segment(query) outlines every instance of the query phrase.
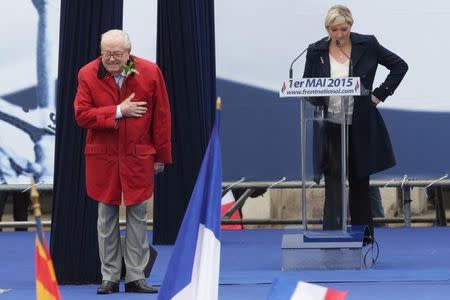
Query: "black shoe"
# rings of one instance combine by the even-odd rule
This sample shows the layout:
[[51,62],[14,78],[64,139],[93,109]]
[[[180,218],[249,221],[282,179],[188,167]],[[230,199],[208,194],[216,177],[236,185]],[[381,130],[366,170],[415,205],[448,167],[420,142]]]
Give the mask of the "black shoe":
[[158,289],[153,287],[152,286],[147,284],[145,280],[141,279],[142,280],[138,280],[131,282],[125,284],[125,292],[140,293],[157,293],[158,291]]
[[118,282],[114,282],[106,280],[105,279],[97,289],[97,294],[107,294],[118,293],[119,291],[119,286]]

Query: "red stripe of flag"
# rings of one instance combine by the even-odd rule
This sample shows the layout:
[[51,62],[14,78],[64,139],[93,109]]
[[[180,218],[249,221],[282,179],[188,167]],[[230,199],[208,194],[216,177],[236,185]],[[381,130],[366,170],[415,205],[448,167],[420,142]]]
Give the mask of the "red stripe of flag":
[[344,300],[348,292],[347,291],[343,291],[327,288],[326,294],[324,298],[324,300]]
[[[221,206],[221,216],[222,218],[225,214],[235,203],[236,202],[233,194],[231,190],[230,190],[222,197]],[[242,224],[229,224],[225,225],[221,225],[221,229],[224,230],[238,230],[243,229],[243,228]],[[241,219],[241,215],[238,209],[231,215],[230,219],[232,220]]]
[[42,245],[38,237],[36,237],[35,261],[36,273],[36,295],[38,300],[47,300],[54,299],[56,300],[61,299],[57,283],[52,261],[50,256],[48,248],[44,238]]

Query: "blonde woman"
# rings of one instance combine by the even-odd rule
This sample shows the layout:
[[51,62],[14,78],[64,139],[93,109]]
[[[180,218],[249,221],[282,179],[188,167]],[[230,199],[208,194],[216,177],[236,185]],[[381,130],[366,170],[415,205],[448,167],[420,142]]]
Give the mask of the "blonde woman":
[[[348,159],[349,195],[349,202],[351,221],[352,225],[368,225],[373,237],[373,225],[369,193],[369,181],[370,175],[395,166],[395,159],[390,139],[383,120],[378,110],[377,105],[393,93],[400,84],[408,69],[406,62],[397,55],[383,47],[373,35],[364,35],[350,31],[354,22],[351,12],[346,6],[337,5],[330,8],[325,19],[325,28],[328,36],[311,45],[308,51],[305,66],[304,77],[342,77],[351,76],[360,77],[362,86],[368,91],[368,95],[350,97],[346,111],[349,136]],[[339,115],[342,115],[340,101],[340,97],[329,97],[321,99],[316,99],[316,104],[321,103],[324,107],[325,116],[327,120],[321,130],[320,134],[321,144],[315,152],[318,157],[315,170],[325,177],[324,229],[339,229],[342,225],[341,215],[342,209],[341,175],[340,160],[341,155]],[[382,65],[390,71],[382,84],[377,87],[372,86],[378,65]]]

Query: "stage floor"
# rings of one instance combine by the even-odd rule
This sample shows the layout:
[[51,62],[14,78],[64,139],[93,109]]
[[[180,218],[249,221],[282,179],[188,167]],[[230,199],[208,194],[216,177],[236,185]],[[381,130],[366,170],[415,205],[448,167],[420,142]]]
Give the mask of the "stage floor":
[[[450,228],[384,228],[376,229],[376,235],[380,248],[380,255],[374,268],[365,270],[281,272],[281,241],[284,230],[257,230],[227,231],[222,233],[222,243],[219,299],[266,299],[270,292],[274,280],[291,283],[301,280],[316,283],[328,287],[349,291],[347,300],[404,299],[412,300],[437,299],[450,299]],[[0,295],[0,299],[35,299],[34,264],[34,232],[2,232],[0,236],[0,289],[11,289]],[[160,285],[172,251],[172,246],[156,246],[159,255],[149,280],[153,285]],[[95,295],[96,285],[66,286],[59,286],[63,299],[93,299],[101,296]],[[156,295],[126,294],[126,299],[156,299]],[[125,293],[106,296],[110,299],[124,298]]]

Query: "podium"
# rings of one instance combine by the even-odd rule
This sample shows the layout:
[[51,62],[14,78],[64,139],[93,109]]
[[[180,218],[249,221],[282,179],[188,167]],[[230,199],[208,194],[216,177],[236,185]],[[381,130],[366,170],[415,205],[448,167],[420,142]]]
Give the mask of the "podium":
[[[301,214],[302,218],[302,227],[287,229],[282,240],[282,271],[312,269],[364,269],[372,267],[373,263],[372,254],[372,243],[367,239],[370,230],[365,226],[348,226],[348,162],[349,136],[348,127],[351,123],[352,96],[357,96],[366,94],[359,77],[348,77],[336,78],[312,78],[290,79],[283,82],[279,92],[280,98],[300,98],[300,108],[301,120],[300,132],[301,144],[301,174],[302,188],[301,192],[302,202]],[[325,179],[325,187],[333,181],[335,195],[329,192],[327,196],[334,207],[325,221],[325,214],[323,224],[331,223],[333,228],[312,229],[308,228],[307,203],[307,182],[314,181],[318,184],[320,180],[320,175],[324,167],[324,162],[326,168],[334,180]],[[340,198],[342,202],[336,205],[336,198]],[[328,159],[324,161],[324,155],[328,155]],[[325,145],[328,150],[322,153]],[[312,136],[307,135],[312,132]]]

